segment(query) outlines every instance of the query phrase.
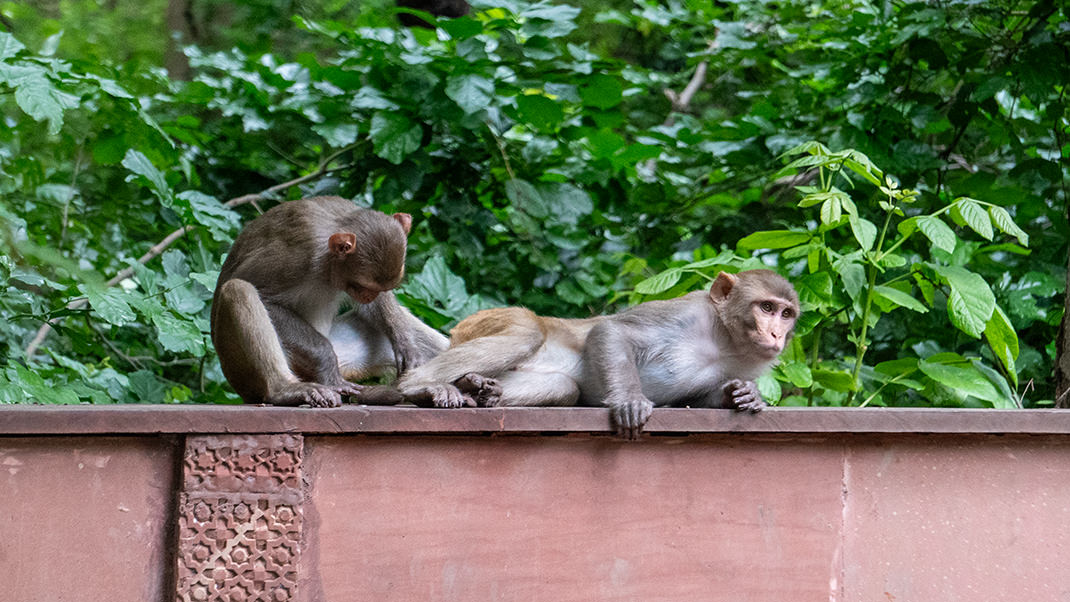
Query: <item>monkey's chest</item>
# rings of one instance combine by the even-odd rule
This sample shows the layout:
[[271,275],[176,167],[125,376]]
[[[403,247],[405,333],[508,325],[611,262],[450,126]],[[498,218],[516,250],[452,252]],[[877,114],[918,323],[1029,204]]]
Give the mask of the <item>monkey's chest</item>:
[[734,379],[751,380],[757,376],[746,366],[739,365],[730,358],[715,353],[714,350],[692,349],[693,353],[689,354],[671,353],[652,358],[639,366],[642,393],[656,405],[670,405],[684,399],[701,398],[720,390],[727,381]]

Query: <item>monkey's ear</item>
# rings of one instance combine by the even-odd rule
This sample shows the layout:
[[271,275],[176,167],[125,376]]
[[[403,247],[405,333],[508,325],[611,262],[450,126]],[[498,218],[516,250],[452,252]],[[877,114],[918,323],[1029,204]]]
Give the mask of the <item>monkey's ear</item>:
[[338,232],[331,235],[328,240],[329,250],[332,256],[343,257],[351,253],[355,250],[356,242],[356,235],[349,232]]
[[400,223],[406,235],[408,235],[411,229],[412,221],[411,215],[404,213],[396,213],[391,216]]
[[722,271],[718,275],[712,285],[709,294],[712,301],[716,302],[720,302],[725,300],[737,282],[737,278],[735,275]]

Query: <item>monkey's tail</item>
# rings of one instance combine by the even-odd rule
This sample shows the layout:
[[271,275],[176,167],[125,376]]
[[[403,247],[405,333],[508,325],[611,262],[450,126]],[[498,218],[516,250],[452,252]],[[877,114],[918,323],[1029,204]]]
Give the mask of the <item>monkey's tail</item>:
[[396,405],[405,401],[405,397],[401,393],[396,387],[384,385],[367,385],[362,386],[360,394],[351,397],[351,403],[379,406],[386,405]]

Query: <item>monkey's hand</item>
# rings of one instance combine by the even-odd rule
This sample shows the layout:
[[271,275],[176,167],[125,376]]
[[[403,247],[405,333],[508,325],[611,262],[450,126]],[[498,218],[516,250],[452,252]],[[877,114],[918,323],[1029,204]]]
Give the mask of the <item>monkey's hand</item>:
[[629,440],[637,440],[643,427],[651,415],[654,406],[650,400],[642,396],[615,402],[607,402],[610,408],[611,416],[617,435]]
[[502,394],[502,388],[496,380],[488,378],[476,373],[469,373],[452,383],[473,406],[480,407],[492,407],[497,406]]
[[428,345],[414,336],[403,335],[396,338],[393,342],[396,369],[398,376],[431,360],[440,350]]
[[744,381],[736,379],[726,383],[723,388],[724,400],[723,407],[734,408],[740,411],[748,411],[752,413],[757,413],[769,405],[762,398],[755,383],[750,381]]

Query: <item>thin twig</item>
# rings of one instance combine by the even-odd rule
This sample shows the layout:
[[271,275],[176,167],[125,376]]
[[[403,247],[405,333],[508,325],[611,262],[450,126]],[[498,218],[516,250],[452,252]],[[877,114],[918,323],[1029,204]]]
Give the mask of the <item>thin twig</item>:
[[[317,169],[309,174],[270,187],[258,193],[247,194],[229,200],[224,203],[225,207],[232,208],[247,204],[255,204],[255,201],[269,198],[276,193],[322,177],[335,170],[327,168],[334,160],[364,143],[360,141],[333,153],[321,161]],[[195,228],[195,225],[186,225],[174,231],[150,249],[135,262],[143,265],[161,254],[176,241]],[[56,317],[47,321],[40,327],[35,336],[27,346],[24,352],[27,359],[33,356],[60,318]],[[111,287],[132,276],[136,270],[131,266],[119,271],[113,278],[107,281],[106,287]],[[85,306],[88,302],[88,298],[81,298],[67,304],[67,309],[76,310]]]

